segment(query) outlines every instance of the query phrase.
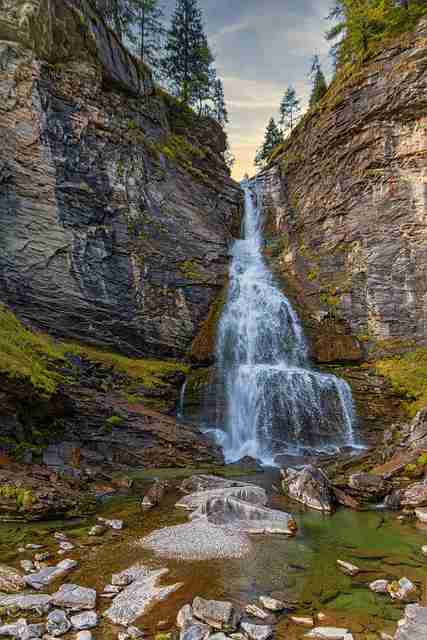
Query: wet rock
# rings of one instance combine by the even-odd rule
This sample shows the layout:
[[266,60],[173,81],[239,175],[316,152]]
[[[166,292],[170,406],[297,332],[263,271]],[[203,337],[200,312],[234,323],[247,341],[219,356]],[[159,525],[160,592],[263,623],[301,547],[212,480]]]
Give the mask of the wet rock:
[[4,609],[7,611],[20,611],[31,612],[37,614],[41,614],[45,613],[50,609],[52,598],[50,595],[40,594],[27,594],[1,595],[0,593],[0,608]]
[[351,563],[345,561],[339,560],[337,560],[337,564],[338,566],[342,571],[348,575],[353,576],[357,575],[360,571],[360,569],[355,565]]
[[23,576],[15,569],[4,564],[0,564],[0,591],[4,593],[16,593],[23,590],[25,587],[25,580]]
[[225,500],[230,497],[234,497],[242,500],[248,503],[256,505],[265,505],[267,502],[267,495],[264,489],[253,485],[241,485],[234,487],[228,487],[196,492],[185,496],[174,506],[183,508],[194,512],[193,517],[199,517],[205,514],[206,505],[214,499],[218,499]]
[[194,616],[215,629],[222,630],[235,630],[240,620],[240,615],[235,608],[232,603],[228,602],[212,600],[206,600],[200,597],[196,597],[193,601],[192,608]]
[[52,602],[55,606],[77,611],[85,609],[91,610],[95,608],[96,602],[96,590],[73,584],[63,584],[52,596]]
[[254,624],[247,622],[242,622],[241,627],[250,640],[268,640],[273,634],[273,628],[268,625],[260,625]]
[[210,490],[220,490],[235,487],[243,487],[248,486],[248,483],[244,483],[239,481],[206,474],[198,474],[185,479],[183,481],[180,488],[185,493],[193,493]]
[[71,616],[70,619],[71,624],[74,630],[84,630],[94,628],[98,623],[98,614],[94,611],[87,611]]
[[208,625],[200,623],[196,623],[188,626],[183,629],[180,634],[180,640],[207,640],[211,633],[211,629]]
[[334,486],[333,491],[336,501],[341,505],[348,508],[355,510],[359,510],[361,507],[360,502],[340,489]]
[[419,508],[421,509],[416,509],[415,512],[416,518],[422,523],[427,524],[427,508]]
[[100,536],[104,534],[106,530],[106,527],[102,525],[94,525],[89,531],[89,536]]
[[345,640],[348,633],[348,629],[339,628],[335,627],[317,627],[305,635],[305,637],[310,638],[317,640]]
[[154,507],[160,504],[160,503],[164,497],[169,486],[169,483],[164,481],[157,481],[147,492],[144,496],[142,501],[141,506],[143,510],[149,510]]
[[60,609],[55,609],[49,613],[46,624],[47,632],[54,637],[57,637],[63,635],[68,632],[71,628],[71,624],[67,617],[65,612]]
[[245,611],[248,615],[265,620],[270,617],[270,614],[255,605],[251,604],[250,604],[246,606]]
[[124,527],[124,523],[122,520],[116,519],[107,519],[99,517],[98,521],[113,529],[114,530],[122,530]]
[[191,605],[187,604],[180,609],[178,613],[176,622],[179,629],[183,629],[185,628],[194,622],[193,611]]
[[293,623],[299,625],[307,627],[314,627],[314,621],[312,617],[291,616],[290,619]]
[[283,602],[274,598],[267,596],[260,596],[259,600],[263,607],[268,610],[274,612],[278,612],[283,610],[287,607]]
[[398,625],[398,629],[395,636],[395,640],[425,640],[427,637],[427,607],[423,607],[416,604],[406,606],[404,618],[399,621]]
[[415,599],[417,595],[417,588],[408,578],[404,577],[399,580],[398,582],[396,581],[389,583],[387,590],[391,597],[396,600],[405,601],[410,601]]
[[158,585],[159,580],[168,573],[168,569],[153,570],[141,566],[138,574],[135,576],[134,581],[115,597],[110,607],[104,614],[107,618],[115,624],[128,625],[146,613],[158,602],[166,598],[172,593],[181,587],[183,583],[179,583],[163,587]]
[[377,498],[386,495],[386,486],[384,480],[379,476],[367,473],[357,473],[350,476],[348,483],[350,488],[365,498]]
[[36,573],[24,577],[26,584],[37,590],[41,590],[55,580],[66,575],[78,566],[78,562],[70,559],[65,559],[54,566],[45,568]]
[[244,500],[229,496],[227,497],[215,497],[210,499],[203,509],[204,515],[210,523],[236,529],[243,532],[254,534],[275,534],[294,535],[298,529],[295,521],[292,516],[283,511],[275,510],[259,505],[249,503]]
[[406,488],[401,492],[400,499],[401,506],[420,507],[427,506],[427,485],[422,482],[418,482],[411,485]]
[[331,512],[333,509],[334,499],[327,476],[322,470],[310,465],[309,465],[300,470],[289,468],[281,470],[282,482],[282,488],[285,494],[294,500],[303,504],[309,508],[325,512]]
[[369,584],[369,586],[370,590],[376,593],[381,593],[383,594],[388,593],[388,589],[389,583],[387,580],[381,580],[381,579],[373,582]]
[[75,640],[93,640],[93,636],[91,632],[87,630],[85,630],[78,632],[76,635]]

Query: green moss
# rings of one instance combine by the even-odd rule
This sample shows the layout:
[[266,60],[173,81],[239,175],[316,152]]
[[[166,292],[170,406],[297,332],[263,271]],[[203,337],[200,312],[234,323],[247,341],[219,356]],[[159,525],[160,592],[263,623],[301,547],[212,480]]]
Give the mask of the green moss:
[[200,362],[205,362],[210,360],[214,354],[216,341],[217,328],[226,300],[226,290],[224,289],[212,304],[207,317],[203,323],[197,335],[193,341],[190,354],[192,358]]
[[317,267],[312,269],[308,272],[307,276],[310,281],[313,281],[317,279],[319,275],[319,267]]
[[22,510],[26,510],[30,508],[34,501],[34,497],[30,488],[19,487],[9,484],[4,485],[0,485],[0,496],[9,499],[14,499],[18,507]]
[[395,392],[402,398],[405,407],[408,413],[411,417],[427,405],[427,348],[416,349],[400,356],[395,356],[378,361],[375,365],[376,369],[380,374],[389,379]]
[[196,261],[189,259],[180,263],[179,270],[185,277],[186,279],[198,282],[205,282],[207,279],[206,275],[201,272],[198,268]]
[[116,415],[114,415],[112,416],[106,420],[107,424],[112,427],[116,426],[120,426],[124,422],[124,418],[120,416]]

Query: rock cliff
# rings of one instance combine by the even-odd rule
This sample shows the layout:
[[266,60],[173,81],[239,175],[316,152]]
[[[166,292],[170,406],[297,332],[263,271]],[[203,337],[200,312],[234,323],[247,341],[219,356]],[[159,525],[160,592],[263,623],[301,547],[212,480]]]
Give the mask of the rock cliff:
[[84,0],[16,2],[3,1],[0,24],[0,279],[0,299],[14,309],[19,317],[51,333],[135,355],[185,356],[224,284],[228,263],[227,246],[238,225],[241,190],[231,179],[223,158],[226,142],[222,129],[209,119],[198,119],[153,84],[150,71],[131,56]]
[[401,417],[400,401],[384,380],[377,377],[377,359],[418,348],[427,344],[426,300],[427,294],[427,23],[424,19],[416,31],[383,48],[368,61],[342,70],[321,102],[308,113],[284,145],[276,150],[270,165],[262,174],[266,187],[267,223],[267,255],[286,292],[296,304],[311,339],[313,359],[323,366],[346,366],[340,371],[352,383],[361,412],[372,426],[387,415],[390,420]]

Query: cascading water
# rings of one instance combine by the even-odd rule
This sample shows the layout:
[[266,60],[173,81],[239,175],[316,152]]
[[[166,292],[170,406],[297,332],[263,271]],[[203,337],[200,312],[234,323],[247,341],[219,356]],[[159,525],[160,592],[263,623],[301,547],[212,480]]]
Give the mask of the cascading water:
[[217,344],[216,414],[209,421],[224,452],[228,463],[249,455],[270,465],[278,453],[297,453],[309,449],[324,450],[353,444],[354,411],[350,388],[343,380],[316,372],[310,368],[307,346],[298,317],[287,299],[276,286],[262,256],[262,188],[255,182],[243,184],[245,194],[245,212],[243,224],[243,239],[234,242],[228,299],[219,326]]

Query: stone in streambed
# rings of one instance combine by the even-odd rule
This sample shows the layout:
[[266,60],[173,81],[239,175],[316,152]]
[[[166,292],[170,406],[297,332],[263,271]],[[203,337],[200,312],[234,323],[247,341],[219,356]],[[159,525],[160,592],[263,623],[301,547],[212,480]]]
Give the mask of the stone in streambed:
[[86,611],[72,616],[70,619],[71,624],[74,630],[85,630],[93,628],[98,625],[98,614],[94,611]]
[[273,634],[273,627],[266,625],[262,625],[254,624],[247,622],[242,622],[241,627],[250,640],[268,640]]
[[298,616],[291,616],[290,619],[293,623],[299,625],[307,627],[314,627],[314,621],[312,617]]
[[357,575],[360,571],[359,567],[351,563],[345,561],[339,560],[337,560],[337,564],[340,569],[346,574],[352,576],[353,576]]
[[96,604],[96,590],[73,584],[63,584],[52,596],[52,603],[58,607],[62,607],[76,611],[87,609],[90,610],[94,609]]
[[179,629],[184,629],[188,626],[194,623],[193,611],[191,605],[187,604],[178,611],[176,623]]
[[45,630],[45,624],[28,624],[25,619],[22,618],[13,623],[4,625],[0,625],[0,636],[5,637],[10,637],[22,640],[29,640],[41,638]]
[[198,474],[183,480],[179,489],[185,493],[193,493],[210,490],[221,490],[236,487],[246,487],[252,483],[242,482],[237,480],[206,474]]
[[134,581],[115,597],[109,609],[105,612],[105,616],[114,624],[129,625],[138,618],[145,614],[158,602],[164,599],[173,592],[181,587],[183,583],[178,583],[163,587],[158,585],[159,580],[168,573],[168,569],[153,570],[139,565],[138,573],[133,573],[134,577]]
[[75,637],[75,640],[93,640],[93,636],[91,632],[87,630],[83,630],[83,631],[78,632]]
[[270,611],[274,612],[278,612],[283,610],[287,607],[283,602],[274,598],[266,596],[260,596],[259,600],[264,608]]
[[150,488],[144,496],[142,501],[141,506],[143,510],[149,510],[154,507],[160,504],[164,497],[168,488],[169,488],[169,483],[165,481],[156,481],[154,485],[150,487]]
[[376,593],[380,593],[384,594],[389,592],[388,591],[389,582],[386,580],[379,579],[369,584],[369,586],[370,590]]
[[37,590],[40,590],[58,578],[64,576],[78,566],[78,561],[67,559],[60,562],[55,566],[45,568],[35,573],[24,577],[26,584]]
[[218,498],[224,500],[230,497],[234,497],[255,505],[265,505],[268,499],[265,490],[254,485],[241,485],[234,487],[228,487],[196,492],[183,497],[176,503],[175,507],[180,507],[193,512],[192,518],[199,517],[205,515],[206,505],[214,499]]
[[423,607],[416,604],[411,604],[406,607],[405,612],[405,617],[399,621],[397,631],[395,636],[395,640],[425,640],[427,637],[427,607]]
[[421,523],[426,524],[427,524],[427,508],[420,508],[415,510],[415,515],[416,517]]
[[408,578],[404,577],[397,581],[389,583],[387,590],[390,595],[392,599],[403,601],[414,600],[417,595],[417,588]]
[[272,615],[253,604],[250,604],[246,606],[245,611],[248,615],[265,620],[270,617]]
[[180,640],[207,640],[211,634],[211,629],[208,625],[201,623],[195,623],[188,626],[183,629],[180,634]]
[[114,530],[121,530],[124,528],[124,524],[123,520],[115,519],[107,519],[100,517],[99,516],[98,521],[113,529]]
[[55,609],[48,614],[46,626],[47,631],[51,636],[56,637],[63,635],[68,632],[71,628],[71,624],[67,617],[65,612],[61,609]]
[[281,470],[282,480],[282,488],[285,494],[294,500],[305,505],[309,508],[325,512],[332,512],[334,505],[334,497],[330,487],[329,480],[323,471],[311,465],[309,465],[300,470],[289,468]]
[[204,507],[205,516],[210,523],[226,527],[234,528],[240,531],[253,534],[263,534],[267,533],[274,534],[294,535],[297,530],[297,526],[293,517],[285,512],[268,508],[261,505],[251,504],[241,499],[232,496],[211,498]]
[[4,609],[7,611],[20,611],[33,612],[37,614],[45,613],[50,609],[52,598],[50,595],[40,594],[27,594],[1,595],[0,593],[0,608]]
[[193,601],[192,607],[193,615],[197,618],[215,629],[221,630],[225,629],[230,630],[236,629],[240,619],[240,615],[235,608],[232,603],[228,602],[212,600],[206,600],[200,597],[196,597]]
[[365,473],[357,473],[350,476],[348,483],[350,488],[363,497],[370,499],[371,498],[376,498],[384,496],[386,493],[386,486],[382,477],[373,474]]
[[4,564],[0,564],[0,592],[7,593],[16,593],[22,591],[25,587],[25,580],[23,576],[15,569]]
[[305,637],[310,638],[317,640],[344,640],[348,634],[348,629],[333,627],[317,627],[306,634],[305,633]]

